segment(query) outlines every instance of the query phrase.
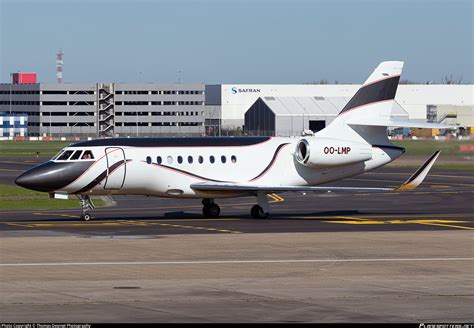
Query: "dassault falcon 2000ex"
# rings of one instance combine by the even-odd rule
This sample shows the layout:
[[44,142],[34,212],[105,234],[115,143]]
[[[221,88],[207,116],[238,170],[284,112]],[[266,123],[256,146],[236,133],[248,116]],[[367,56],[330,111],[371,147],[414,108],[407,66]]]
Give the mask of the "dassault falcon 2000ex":
[[302,137],[214,137],[192,138],[122,138],[100,139],[76,143],[64,148],[52,159],[29,170],[18,177],[15,183],[26,188],[47,192],[54,198],[67,198],[69,194],[78,195],[82,208],[82,220],[90,220],[93,207],[90,195],[144,195],[149,196],[202,199],[203,215],[216,218],[221,212],[214,199],[255,195],[258,203],[251,208],[251,215],[255,218],[265,218],[271,212],[266,194],[285,191],[353,192],[357,191],[372,192],[402,191],[416,188],[423,180],[439,155],[439,151],[435,152],[407,181],[398,188],[366,188],[318,186],[322,184],[360,174],[380,167],[394,160],[403,154],[405,149],[392,144],[387,136],[387,126],[408,127],[447,128],[443,125],[415,122],[401,118],[397,111],[401,108],[394,100],[403,64],[397,61],[387,61],[380,64],[330,125],[312,136]]

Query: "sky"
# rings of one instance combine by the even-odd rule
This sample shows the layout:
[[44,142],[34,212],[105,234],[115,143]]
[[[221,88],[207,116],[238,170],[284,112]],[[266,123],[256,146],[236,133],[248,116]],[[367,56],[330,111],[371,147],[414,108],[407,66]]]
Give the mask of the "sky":
[[37,72],[39,82],[55,82],[55,54],[61,47],[64,52],[64,81],[74,83],[106,82],[141,83],[243,83],[292,84],[318,82],[323,79],[333,83],[362,83],[382,60],[400,60],[405,62],[402,78],[419,83],[441,83],[443,77],[451,75],[465,83],[473,83],[473,30],[474,0],[421,1],[407,0],[394,1],[386,0],[371,1],[349,0],[163,0],[114,1],[110,0],[67,0],[59,1],[37,0],[0,0],[0,83],[8,82],[10,72]]

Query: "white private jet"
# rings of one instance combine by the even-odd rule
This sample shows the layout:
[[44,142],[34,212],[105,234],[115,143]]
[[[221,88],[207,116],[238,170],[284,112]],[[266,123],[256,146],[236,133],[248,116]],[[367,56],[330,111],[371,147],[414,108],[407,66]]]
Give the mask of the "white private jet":
[[257,204],[251,208],[251,215],[255,218],[265,218],[271,212],[266,194],[289,191],[349,191],[380,192],[409,190],[417,187],[423,180],[439,155],[439,151],[435,152],[406,182],[397,188],[368,188],[317,186],[328,182],[342,179],[372,170],[391,162],[403,154],[405,149],[392,144],[387,136],[387,126],[407,127],[448,128],[443,125],[400,120],[396,113],[398,105],[394,100],[404,62],[389,61],[381,63],[343,109],[334,121],[324,129],[309,137],[214,137],[192,138],[123,138],[101,139],[76,143],[65,148],[50,160],[31,169],[19,176],[15,182],[22,187],[50,193],[54,198],[67,198],[69,194],[78,195],[82,208],[81,218],[86,221],[92,218],[89,210],[94,208],[89,195],[142,195],[162,197],[203,199],[203,215],[216,218],[221,212],[214,200],[218,198],[236,197],[253,195],[257,197]]

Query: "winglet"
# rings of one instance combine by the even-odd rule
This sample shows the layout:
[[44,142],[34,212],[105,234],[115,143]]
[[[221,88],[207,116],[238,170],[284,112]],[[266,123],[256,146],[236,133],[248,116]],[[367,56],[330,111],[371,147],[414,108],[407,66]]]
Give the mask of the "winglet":
[[396,192],[408,190],[413,190],[417,188],[421,184],[431,168],[438,157],[440,153],[440,150],[438,150],[425,162],[423,164],[414,174],[399,187],[392,191]]

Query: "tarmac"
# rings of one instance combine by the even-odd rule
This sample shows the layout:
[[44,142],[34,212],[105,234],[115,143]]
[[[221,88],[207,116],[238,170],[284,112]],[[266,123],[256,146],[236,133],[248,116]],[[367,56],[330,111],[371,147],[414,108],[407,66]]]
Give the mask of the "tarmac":
[[[286,193],[270,195],[272,214],[268,219],[252,219],[249,212],[256,199],[249,197],[220,200],[221,217],[213,219],[202,218],[200,200],[182,200],[132,196],[114,196],[115,205],[94,210],[94,219],[88,223],[79,220],[80,209],[42,211],[0,211],[0,317],[3,322],[347,322],[474,322],[474,171],[433,170],[417,190],[398,194],[392,193]],[[388,187],[400,185],[416,168],[387,167],[330,185]],[[15,177],[42,158],[0,158],[0,183],[13,183]]]

